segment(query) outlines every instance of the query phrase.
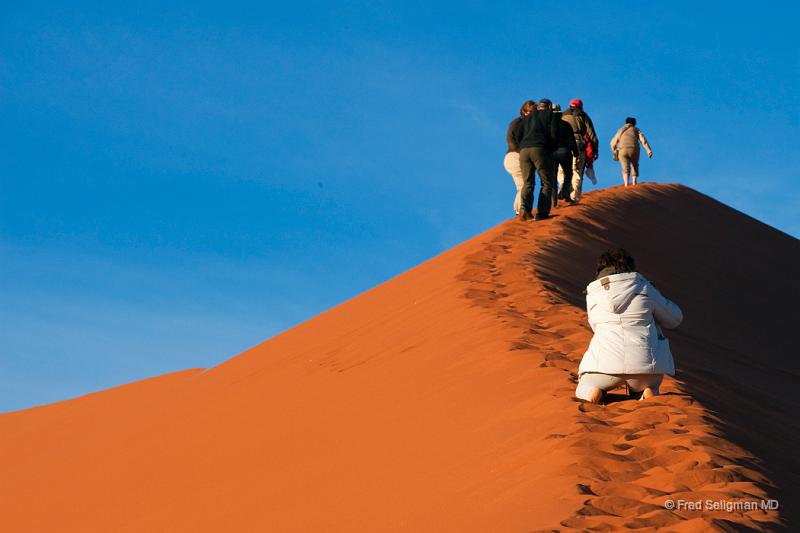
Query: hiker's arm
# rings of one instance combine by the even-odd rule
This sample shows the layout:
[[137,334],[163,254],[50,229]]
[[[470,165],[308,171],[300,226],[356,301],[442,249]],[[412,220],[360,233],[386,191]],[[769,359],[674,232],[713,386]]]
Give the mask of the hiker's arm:
[[518,147],[523,137],[524,128],[526,120],[522,119],[513,130],[513,139]]
[[507,132],[507,144],[510,146],[512,143],[518,145],[516,138],[516,133],[520,124],[519,122],[512,121],[509,125]]
[[664,328],[671,329],[678,327],[683,319],[683,314],[680,308],[673,302],[662,295],[655,287],[652,283],[648,283],[647,295],[654,304],[654,315],[658,323]]
[[616,150],[616,145],[618,144],[620,136],[621,129],[616,132],[610,143],[610,145],[612,153],[617,151]]
[[587,314],[588,321],[591,328],[594,333],[596,325],[593,320],[591,310],[597,305],[591,301],[591,297],[587,294],[586,298]]
[[646,150],[648,155],[648,157],[652,157],[653,152],[646,139],[642,131],[640,129],[639,132],[639,140],[642,145]]

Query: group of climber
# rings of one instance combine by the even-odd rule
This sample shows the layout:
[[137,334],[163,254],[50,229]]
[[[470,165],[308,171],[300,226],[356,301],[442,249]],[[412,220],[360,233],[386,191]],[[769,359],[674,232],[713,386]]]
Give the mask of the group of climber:
[[[561,107],[547,99],[536,101],[528,100],[520,107],[520,115],[510,122],[506,136],[508,147],[504,160],[505,168],[513,178],[517,191],[514,202],[514,210],[520,221],[548,219],[552,207],[557,206],[560,199],[570,205],[580,201],[584,174],[596,185],[593,163],[598,157],[598,139],[592,120],[584,110],[581,99],[572,99],[569,108],[562,112]],[[652,157],[652,151],[643,133],[636,126],[636,118],[628,117],[624,126],[618,130],[611,142],[613,158],[621,163],[624,186],[635,185],[638,179],[639,144],[645,147],[648,157]],[[535,216],[532,211],[533,206],[534,176],[538,171],[540,186]]]

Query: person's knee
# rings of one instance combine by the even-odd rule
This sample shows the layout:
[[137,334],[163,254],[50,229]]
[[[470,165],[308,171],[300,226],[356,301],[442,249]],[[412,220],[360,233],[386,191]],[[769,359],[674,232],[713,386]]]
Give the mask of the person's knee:
[[624,383],[625,380],[615,375],[589,372],[581,375],[576,390],[576,397],[583,399],[588,401],[592,393],[595,389],[599,389],[603,391],[607,391]]
[[663,381],[663,374],[653,375],[649,381],[648,386],[656,395],[659,394],[660,387]]
[[651,375],[640,375],[626,380],[627,385],[632,392],[640,393],[649,387],[655,395],[658,395],[660,386],[663,380],[663,374],[653,374]]
[[588,401],[590,395],[595,387],[595,384],[589,382],[591,381],[587,375],[588,374],[582,374],[579,378],[575,393],[575,396],[580,399]]
[[593,387],[586,384],[585,381],[579,381],[579,382],[576,388],[575,395],[576,398],[586,401],[588,401],[593,391],[596,387]]

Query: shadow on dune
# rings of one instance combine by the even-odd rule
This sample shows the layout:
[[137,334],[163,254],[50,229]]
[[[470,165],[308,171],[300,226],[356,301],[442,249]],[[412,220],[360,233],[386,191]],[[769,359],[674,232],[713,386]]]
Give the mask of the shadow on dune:
[[800,279],[795,272],[800,261],[800,241],[682,185],[643,185],[627,190],[616,190],[599,193],[586,205],[582,205],[561,220],[556,231],[534,257],[535,270],[548,289],[560,299],[585,310],[584,288],[593,277],[597,255],[610,247],[623,246],[636,258],[638,269],[684,310],[685,321],[678,329],[669,333],[681,388],[702,403],[717,418],[712,421],[722,436],[752,453],[756,459],[746,467],[755,468],[777,486],[763,488],[780,501],[783,519],[789,523],[800,522],[800,461],[794,453],[800,443],[796,390],[800,381],[800,356],[792,334],[794,325],[800,324],[800,311],[795,300],[800,293]]
[[[604,402],[606,405],[620,402],[633,401],[637,401],[637,399],[627,394],[618,392],[608,392],[604,398]],[[668,392],[661,395],[663,396],[690,396],[692,395],[673,392]]]

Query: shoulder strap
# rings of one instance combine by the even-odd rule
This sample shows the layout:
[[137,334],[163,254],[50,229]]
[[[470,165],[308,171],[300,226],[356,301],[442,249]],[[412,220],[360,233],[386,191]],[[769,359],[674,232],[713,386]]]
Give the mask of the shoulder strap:
[[575,124],[574,133],[576,136],[582,138],[585,133],[586,129],[585,121],[582,118],[581,114],[581,110],[577,108],[572,108],[572,112],[571,115]]
[[582,119],[580,110],[576,107],[573,112],[574,119],[579,131],[574,132],[577,134],[583,135],[585,131],[585,123]]
[[618,150],[617,146],[622,139],[622,135],[631,127],[631,124],[626,123],[618,132],[615,136],[616,142],[613,148],[615,151]]

